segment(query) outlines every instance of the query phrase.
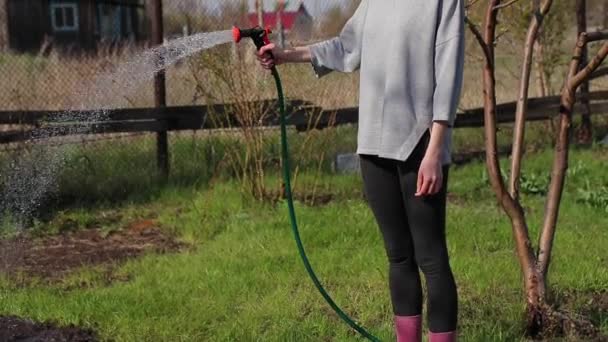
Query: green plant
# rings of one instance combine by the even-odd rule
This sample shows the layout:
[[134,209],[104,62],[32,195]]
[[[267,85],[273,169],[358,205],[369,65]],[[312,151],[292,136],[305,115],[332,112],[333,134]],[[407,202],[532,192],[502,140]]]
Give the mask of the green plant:
[[585,166],[584,163],[579,160],[573,165],[569,167],[567,171],[568,177],[571,178],[583,177],[588,175],[588,170]]
[[[547,175],[542,175],[535,173],[526,173],[522,172],[521,176],[520,187],[520,191],[525,194],[534,195],[546,195],[548,186],[551,178]],[[481,169],[480,183],[485,185],[489,185],[490,181],[486,169]],[[506,179],[506,175],[508,175],[509,170],[505,170],[505,169],[501,167],[501,173],[504,179]]]
[[523,193],[533,195],[545,195],[547,194],[550,178],[547,174],[541,175],[534,173],[526,174],[522,173],[521,177],[520,188]]
[[0,218],[0,239],[9,238],[15,236],[18,232],[17,226],[18,226],[17,222],[14,219],[11,214],[7,212],[3,212]]
[[603,210],[608,214],[608,186],[594,187],[593,189],[588,182],[587,185],[584,189],[579,189],[577,201]]

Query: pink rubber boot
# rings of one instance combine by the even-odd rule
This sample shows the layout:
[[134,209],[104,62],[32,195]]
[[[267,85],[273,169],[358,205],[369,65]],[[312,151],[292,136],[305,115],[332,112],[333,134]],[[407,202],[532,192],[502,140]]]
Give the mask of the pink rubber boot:
[[456,340],[457,335],[456,331],[451,331],[453,332],[435,333],[429,332],[429,342],[455,342]]
[[422,320],[420,315],[415,316],[395,316],[394,320],[397,339],[397,342],[421,342],[422,336],[421,329],[422,331]]

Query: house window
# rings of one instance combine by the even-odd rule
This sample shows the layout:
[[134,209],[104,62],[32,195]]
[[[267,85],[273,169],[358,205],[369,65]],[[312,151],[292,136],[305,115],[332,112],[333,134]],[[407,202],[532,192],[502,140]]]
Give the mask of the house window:
[[78,8],[77,4],[73,3],[53,3],[50,7],[51,15],[51,19],[53,30],[57,32],[72,31],[77,31],[79,26],[78,23]]

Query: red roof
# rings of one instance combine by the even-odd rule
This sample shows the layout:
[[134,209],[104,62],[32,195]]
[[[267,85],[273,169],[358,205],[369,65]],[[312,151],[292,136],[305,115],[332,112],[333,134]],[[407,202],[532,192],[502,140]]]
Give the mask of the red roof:
[[[284,30],[291,30],[293,27],[298,17],[302,13],[299,11],[295,12],[282,12],[281,17]],[[272,29],[276,29],[277,27],[278,17],[276,12],[265,12],[263,16],[264,26],[269,27]],[[258,17],[257,13],[250,13],[248,16],[250,23],[254,26],[258,25]]]

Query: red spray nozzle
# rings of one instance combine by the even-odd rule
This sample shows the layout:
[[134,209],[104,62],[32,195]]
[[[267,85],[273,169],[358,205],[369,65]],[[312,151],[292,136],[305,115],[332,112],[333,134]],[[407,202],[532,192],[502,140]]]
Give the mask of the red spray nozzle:
[[270,44],[270,41],[268,35],[273,32],[268,28],[264,29],[260,27],[256,27],[248,29],[241,29],[235,26],[232,30],[233,38],[236,43],[240,42],[242,38],[251,38],[258,49],[259,49],[268,44]]
[[234,26],[232,30],[233,38],[236,44],[240,42],[242,37],[241,35],[241,31],[238,27]]

